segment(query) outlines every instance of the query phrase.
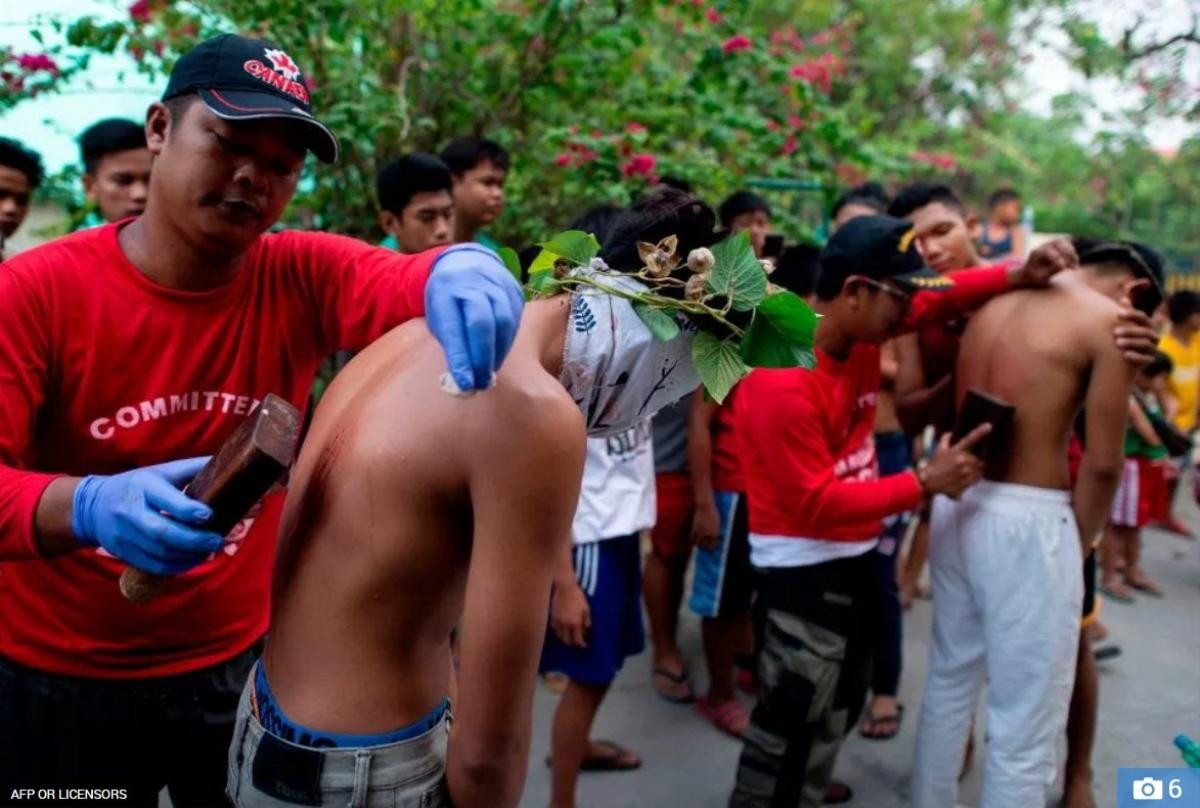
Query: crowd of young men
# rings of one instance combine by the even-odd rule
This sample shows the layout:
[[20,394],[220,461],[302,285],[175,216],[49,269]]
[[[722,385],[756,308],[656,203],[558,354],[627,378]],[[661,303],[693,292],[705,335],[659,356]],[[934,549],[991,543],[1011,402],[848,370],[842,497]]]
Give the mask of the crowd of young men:
[[[989,680],[985,806],[1047,804],[1060,773],[1058,741],[1069,736],[1065,800],[1090,805],[1096,674],[1077,610],[1086,610],[1084,559],[1104,531],[1122,468],[1134,372],[1154,356],[1155,330],[1131,304],[1162,297],[1162,264],[1141,245],[1048,243],[1024,256],[1017,195],[998,194],[979,243],[1002,262],[987,267],[974,242],[975,221],[949,187],[917,183],[890,200],[877,184],[852,189],[832,209],[832,235],[818,257],[770,243],[770,205],[749,190],[730,195],[716,213],[688,192],[669,188],[591,218],[609,267],[636,268],[639,242],[677,235],[683,253],[744,229],[757,255],[778,259],[777,283],[809,298],[818,313],[815,368],[755,369],[719,407],[698,391],[685,336],[657,343],[628,304],[602,293],[524,303],[485,230],[502,214],[509,155],[494,141],[464,136],[435,155],[410,153],[381,168],[376,182],[384,249],[325,233],[268,232],[293,194],[306,153],[336,160],[337,142],[303,97],[240,68],[272,44],[225,35],[183,56],[144,125],[106,119],[81,136],[85,194],[97,224],[11,259],[0,273],[0,453],[0,782],[124,786],[138,804],[155,804],[164,786],[175,805],[395,804],[513,806],[525,782],[536,671],[565,677],[551,732],[552,806],[573,806],[579,771],[636,769],[636,752],[589,736],[594,717],[625,659],[643,650],[642,597],[649,620],[654,689],[745,744],[731,781],[731,806],[811,806],[850,799],[850,788],[831,779],[840,744],[862,715],[864,736],[888,739],[900,728],[901,602],[896,557],[914,514],[922,520],[906,566],[919,571],[928,541],[935,603],[931,667],[922,706],[912,794],[917,806],[952,806],[982,679]],[[324,394],[284,493],[271,493],[228,538],[205,530],[209,509],[179,491],[233,427],[272,391],[303,407],[317,361],[338,350],[361,350]],[[0,236],[19,228],[42,173],[36,154],[0,140]],[[1192,390],[1200,374],[1200,303],[1171,299],[1170,383]],[[696,694],[676,638],[688,565],[695,558],[689,607],[700,619],[709,690]],[[1016,407],[1011,425],[980,424],[949,440],[969,389],[1003,398]],[[125,602],[116,583],[125,564],[172,578],[164,595],[147,606]],[[931,423],[939,437],[926,463],[913,463],[913,441]],[[1082,407],[1081,462],[1069,478],[1066,444]],[[1191,430],[1200,396],[1179,392],[1175,425]],[[438,382],[447,365],[458,387],[476,395],[450,399]],[[641,533],[651,534],[643,585]],[[756,695],[748,712],[736,690]]]

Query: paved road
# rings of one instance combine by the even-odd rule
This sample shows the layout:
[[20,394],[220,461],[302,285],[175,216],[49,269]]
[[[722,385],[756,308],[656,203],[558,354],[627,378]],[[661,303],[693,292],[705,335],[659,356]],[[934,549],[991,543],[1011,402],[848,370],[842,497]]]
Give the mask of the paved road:
[[[1102,665],[1100,719],[1094,765],[1099,806],[1113,806],[1117,766],[1182,766],[1171,740],[1179,731],[1200,739],[1200,543],[1184,541],[1164,533],[1146,531],[1144,568],[1165,589],[1165,599],[1142,597],[1132,606],[1104,600],[1102,617],[1124,654]],[[715,808],[726,804],[741,745],[715,731],[687,707],[672,705],[657,698],[649,683],[649,656],[644,654],[628,661],[597,718],[594,737],[618,740],[634,747],[644,759],[643,768],[637,772],[584,774],[577,796],[579,808]],[[908,789],[918,709],[927,666],[930,603],[918,602],[905,619],[905,668],[900,699],[909,707],[899,736],[887,742],[869,742],[854,735],[843,748],[836,773],[857,791],[851,805],[884,808],[908,805]],[[535,701],[534,734],[528,780],[522,806],[533,808],[548,805],[548,735],[556,697],[540,685]],[[694,676],[703,679],[697,621],[686,615],[681,640]],[[978,806],[983,760],[977,756],[977,763],[959,793],[962,806]],[[1179,509],[1193,527],[1200,527],[1200,514],[1190,500]],[[982,740],[982,711],[977,723]]]

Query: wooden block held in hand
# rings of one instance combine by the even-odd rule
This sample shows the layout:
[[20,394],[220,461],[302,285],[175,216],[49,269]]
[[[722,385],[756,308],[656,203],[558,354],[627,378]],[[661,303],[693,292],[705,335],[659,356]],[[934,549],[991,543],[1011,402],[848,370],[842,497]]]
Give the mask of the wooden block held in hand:
[[[301,426],[300,412],[276,394],[268,394],[258,409],[246,418],[184,490],[187,495],[210,506],[214,513],[206,528],[223,536],[229,533],[281,477],[293,460]],[[121,591],[130,602],[145,603],[160,594],[168,579],[129,567],[121,575]]]
[[1015,415],[1015,407],[1002,399],[973,388],[968,388],[951,441],[956,444],[983,423],[990,423],[993,429],[973,446],[972,453],[985,462],[991,460],[994,453],[1008,444],[1010,426]]

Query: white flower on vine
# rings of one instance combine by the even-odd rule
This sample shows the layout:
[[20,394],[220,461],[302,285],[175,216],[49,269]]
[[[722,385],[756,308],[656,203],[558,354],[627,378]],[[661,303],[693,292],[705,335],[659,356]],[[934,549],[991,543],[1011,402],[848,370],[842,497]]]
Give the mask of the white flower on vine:
[[687,265],[692,272],[698,274],[705,273],[711,270],[715,264],[715,258],[712,252],[708,248],[702,247],[690,251],[687,258]]

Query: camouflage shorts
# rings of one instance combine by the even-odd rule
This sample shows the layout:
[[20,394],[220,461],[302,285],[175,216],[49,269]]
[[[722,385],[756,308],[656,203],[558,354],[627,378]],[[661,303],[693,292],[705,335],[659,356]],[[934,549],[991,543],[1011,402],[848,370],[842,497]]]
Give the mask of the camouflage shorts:
[[858,719],[868,686],[872,643],[871,586],[877,586],[871,554],[807,567],[763,570],[761,595],[765,616],[759,664],[761,693],[745,737],[730,808],[821,806],[843,738]]

